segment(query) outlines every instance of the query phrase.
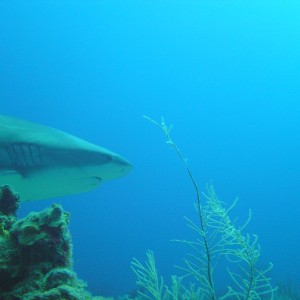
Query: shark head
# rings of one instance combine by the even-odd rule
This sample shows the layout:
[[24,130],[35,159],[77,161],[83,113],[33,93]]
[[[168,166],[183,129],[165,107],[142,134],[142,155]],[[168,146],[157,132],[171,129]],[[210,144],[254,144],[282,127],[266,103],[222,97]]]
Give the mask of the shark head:
[[0,115],[0,185],[9,184],[20,196],[21,201],[26,201],[56,197],[88,191],[97,187],[103,182],[125,176],[132,168],[131,163],[119,155],[107,149],[96,145],[59,130],[34,123]]

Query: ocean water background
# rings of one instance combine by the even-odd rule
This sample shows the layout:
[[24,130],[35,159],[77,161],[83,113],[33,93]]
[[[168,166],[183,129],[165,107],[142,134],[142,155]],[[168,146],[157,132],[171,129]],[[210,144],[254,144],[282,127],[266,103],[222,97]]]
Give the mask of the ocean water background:
[[159,273],[167,278],[179,271],[173,265],[179,265],[187,250],[181,245],[169,241],[175,238],[188,238],[192,236],[182,216],[196,218],[194,209],[195,193],[182,163],[166,143],[161,131],[141,116],[147,115],[159,121],[163,115],[167,123],[175,125],[171,135],[187,160],[203,192],[207,183],[212,182],[221,200],[230,203],[238,196],[240,200],[231,217],[244,221],[247,217],[248,209],[252,209],[253,217],[248,232],[258,234],[262,248],[261,263],[265,267],[271,260],[274,265],[272,275],[275,283],[281,280],[300,284],[300,204],[300,167],[299,162],[300,138],[300,3],[296,1],[108,1],[0,1],[0,93],[1,113],[37,122],[60,129],[119,153],[132,162],[135,168],[128,176],[105,184],[98,189],[88,193],[48,200],[22,203],[18,216],[22,217],[32,210],[40,210],[54,203],[60,203],[72,214],[70,227],[73,239],[74,267],[79,277],[88,282],[89,291],[97,295],[120,295],[135,289],[135,279],[129,265],[133,256],[144,261],[146,249],[154,250]]

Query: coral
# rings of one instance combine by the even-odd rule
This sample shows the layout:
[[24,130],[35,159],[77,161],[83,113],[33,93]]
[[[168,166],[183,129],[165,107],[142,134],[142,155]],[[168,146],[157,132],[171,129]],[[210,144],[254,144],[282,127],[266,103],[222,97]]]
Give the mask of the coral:
[[0,214],[2,214],[8,216],[16,216],[16,212],[19,206],[19,196],[16,194],[12,193],[8,185],[5,185],[1,187],[0,192]]
[[92,299],[91,295],[87,292],[85,283],[78,279],[76,274],[72,269],[72,253],[71,238],[68,227],[69,221],[69,214],[63,210],[60,205],[54,204],[51,207],[40,212],[32,212],[25,218],[17,220],[16,215],[16,210],[18,206],[18,196],[11,191],[7,185],[0,188],[0,300],[18,299],[27,300],[47,300],[68,299],[73,300]]
[[[159,279],[155,265],[153,252],[147,252],[147,260],[144,265],[137,259],[133,259],[131,266],[137,277],[137,285],[145,291],[138,291],[142,299],[209,299],[213,300],[220,299],[243,299],[247,300],[274,299],[276,288],[272,287],[268,273],[272,268],[272,264],[264,269],[258,269],[258,261],[260,257],[260,247],[258,243],[258,236],[245,234],[244,230],[251,219],[251,210],[247,221],[241,226],[237,226],[236,222],[230,219],[229,214],[236,204],[235,200],[230,207],[224,207],[224,203],[219,200],[214,190],[213,186],[209,185],[203,201],[196,181],[186,161],[177,146],[170,137],[170,128],[165,124],[164,120],[160,123],[146,117],[150,121],[162,129],[167,139],[167,143],[170,144],[183,162],[195,189],[197,201],[195,205],[198,219],[197,224],[187,219],[188,224],[199,236],[196,241],[176,240],[190,246],[192,251],[184,261],[186,266],[179,268],[186,272],[184,278],[191,276],[196,285],[190,285],[187,289],[183,284],[183,278],[172,276],[172,284],[171,289],[164,285],[163,278]],[[228,291],[220,295],[217,291],[215,280],[215,274],[218,263],[221,259],[227,263],[228,285]],[[234,268],[232,272],[229,267]]]
[[147,256],[147,260],[144,266],[141,262],[134,258],[131,264],[132,269],[135,274],[137,278],[137,285],[140,287],[145,288],[145,292],[139,290],[139,295],[145,299],[153,299],[157,300],[164,299],[169,295],[165,287],[163,278],[159,278],[156,266],[153,252],[149,250],[146,254]]
[[63,267],[67,267],[71,265],[71,239],[68,228],[69,218],[69,214],[63,211],[62,206],[53,203],[52,207],[38,213],[34,212],[30,213],[25,219],[19,220],[14,223],[10,231],[11,238],[17,243],[18,248],[22,255],[22,265],[24,266],[46,262],[53,267],[58,266]]
[[300,289],[297,285],[296,283],[289,281],[285,282],[279,282],[278,285],[278,289],[275,300],[293,300],[300,299]]

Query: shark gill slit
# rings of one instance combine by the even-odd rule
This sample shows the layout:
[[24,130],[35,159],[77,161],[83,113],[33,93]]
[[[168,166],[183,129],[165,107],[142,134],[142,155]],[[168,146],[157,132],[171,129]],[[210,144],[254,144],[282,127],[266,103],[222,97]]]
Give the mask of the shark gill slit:
[[42,164],[41,158],[40,147],[30,144],[12,144],[12,145],[6,148],[9,158],[13,166],[19,169],[24,169],[30,167],[34,167],[41,166]]
[[41,148],[39,146],[31,144],[29,144],[30,158],[31,156],[32,164],[35,166],[40,166],[42,165],[41,152]]
[[13,146],[13,144],[11,145],[6,147],[6,150],[9,157],[10,161],[12,165],[12,166],[16,167],[18,166],[17,155],[17,154]]

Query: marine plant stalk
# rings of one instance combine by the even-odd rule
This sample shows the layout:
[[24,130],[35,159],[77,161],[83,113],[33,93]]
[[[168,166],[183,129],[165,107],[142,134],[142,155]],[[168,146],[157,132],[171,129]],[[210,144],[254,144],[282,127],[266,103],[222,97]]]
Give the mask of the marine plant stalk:
[[211,259],[211,255],[206,234],[206,230],[203,218],[201,203],[200,190],[194,177],[187,163],[187,160],[184,158],[176,144],[173,141],[170,136],[170,130],[172,129],[172,125],[168,127],[165,122],[163,117],[160,124],[152,119],[146,116],[144,116],[146,119],[160,127],[163,131],[166,137],[166,143],[171,145],[176,152],[183,163],[187,171],[196,192],[197,204],[196,202],[200,226],[202,232],[202,236],[204,244],[207,263],[207,278],[211,293],[211,300],[217,300],[215,293],[213,277],[213,273]]

